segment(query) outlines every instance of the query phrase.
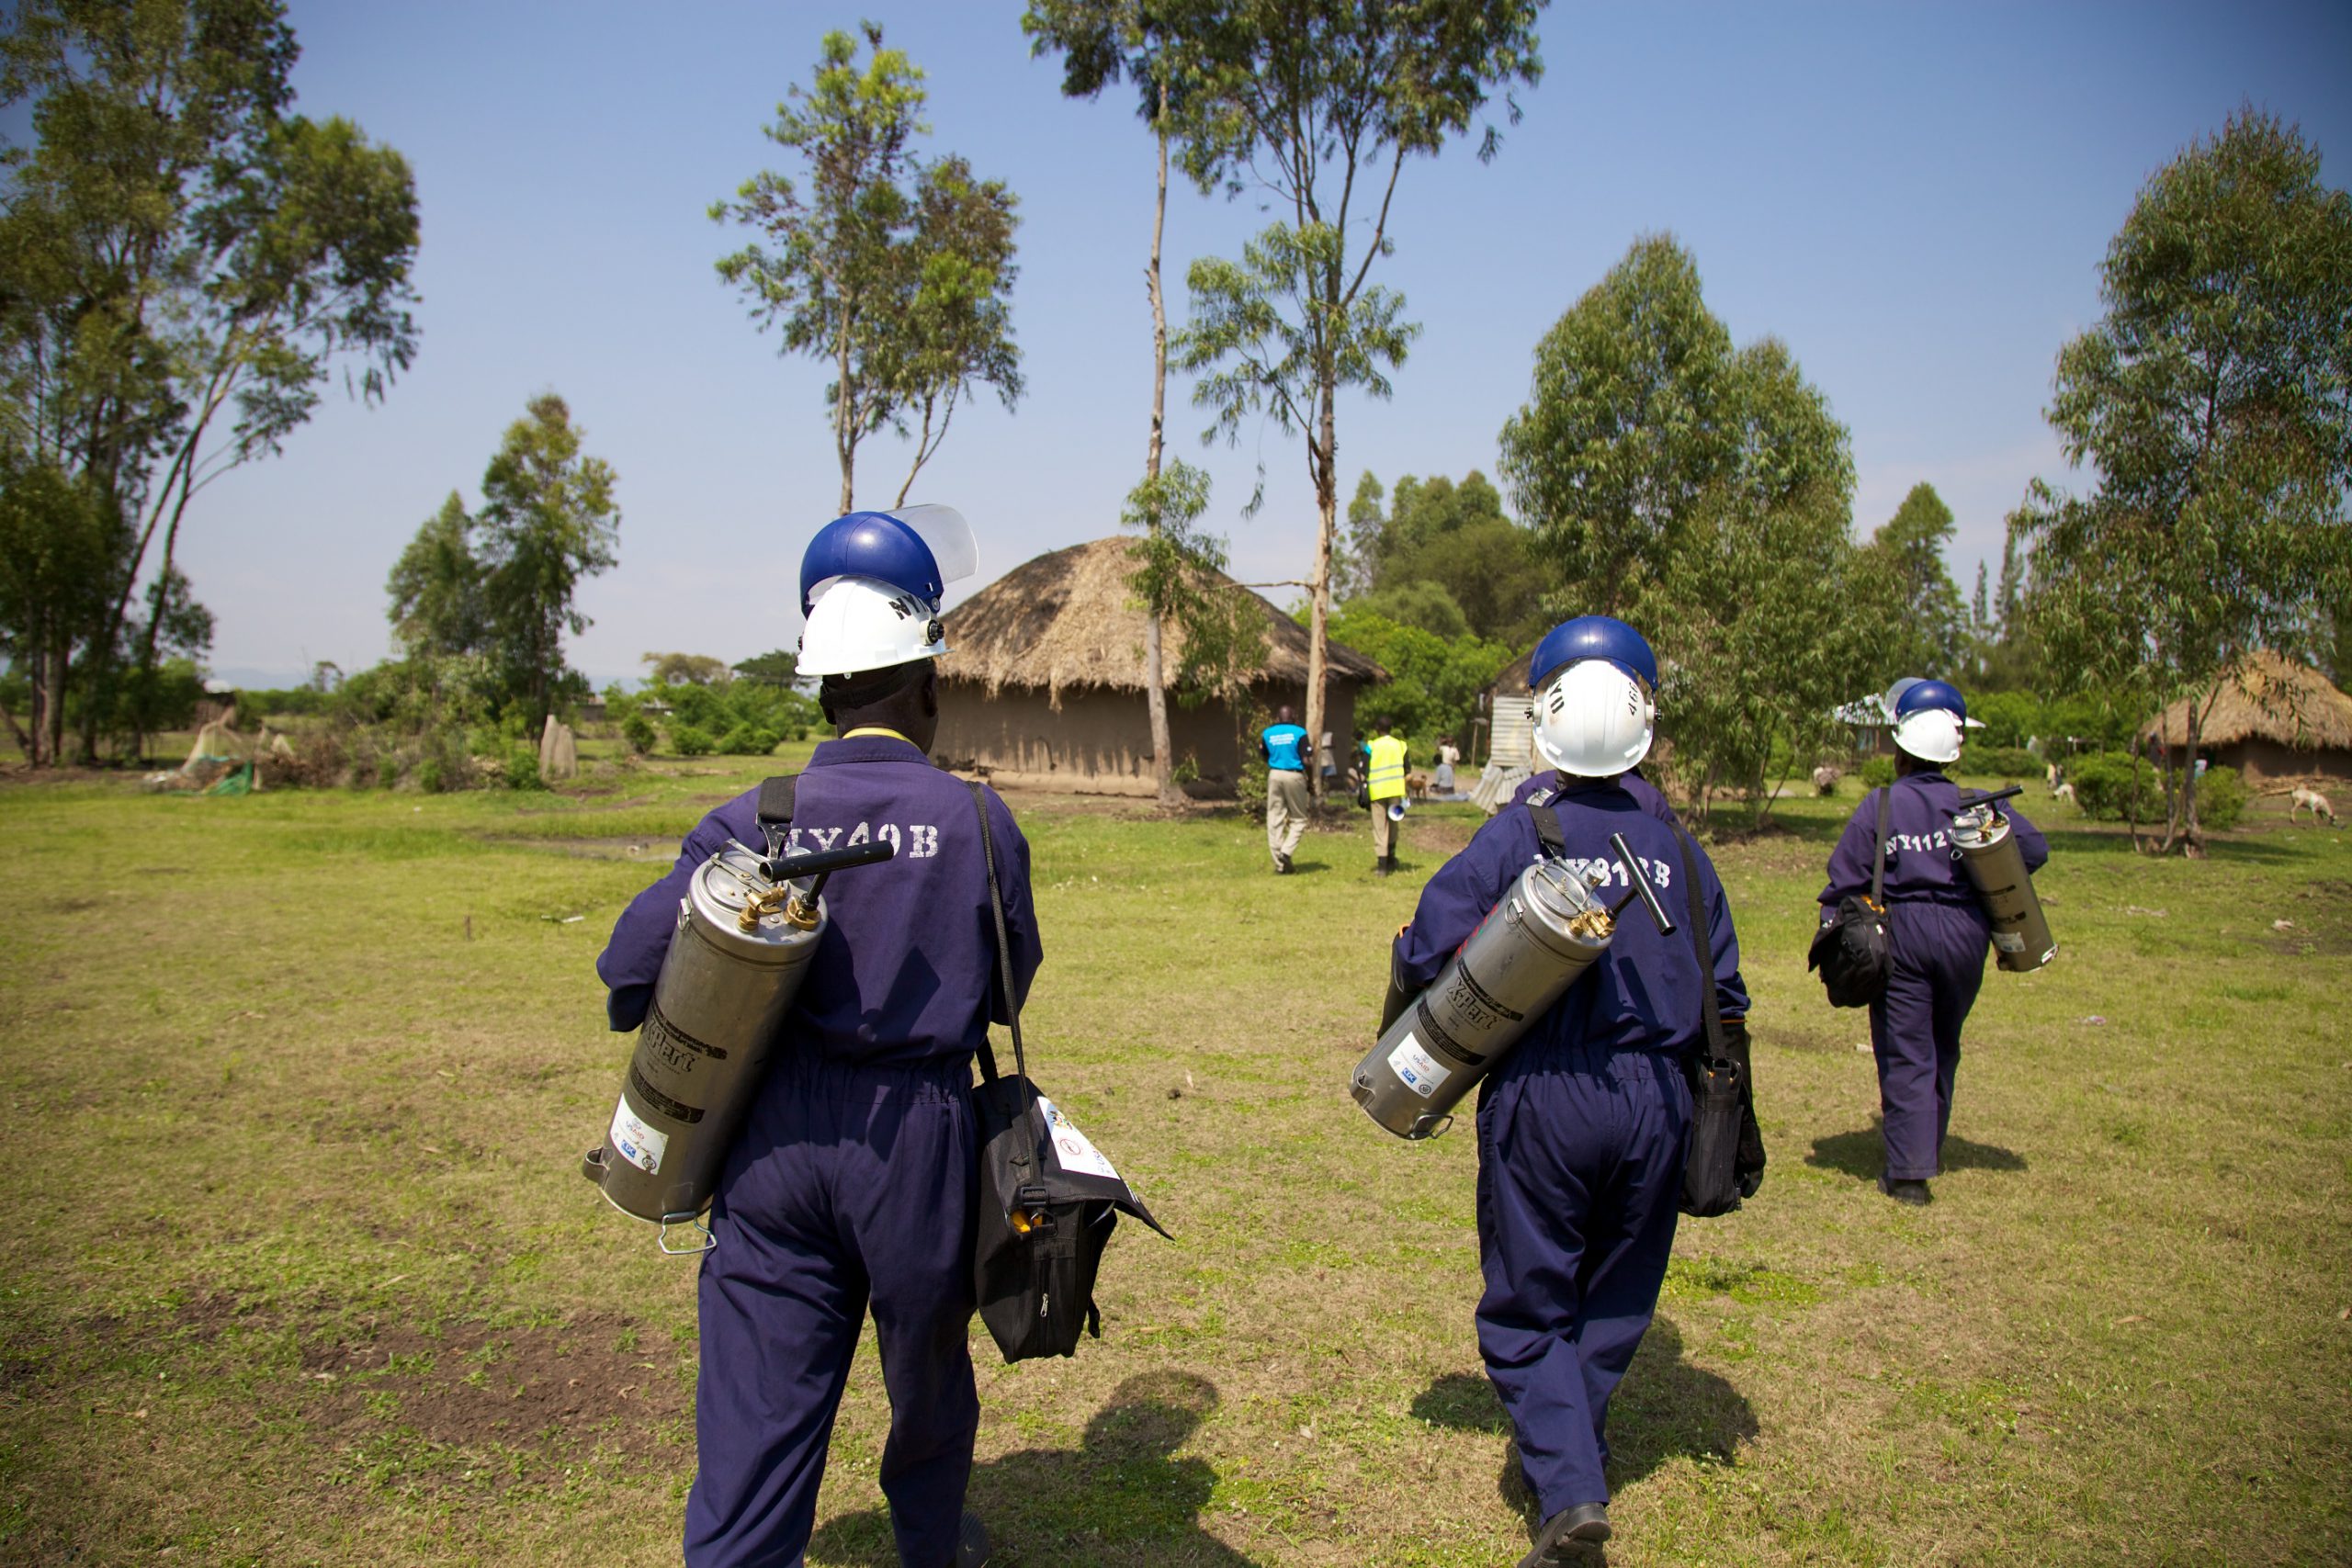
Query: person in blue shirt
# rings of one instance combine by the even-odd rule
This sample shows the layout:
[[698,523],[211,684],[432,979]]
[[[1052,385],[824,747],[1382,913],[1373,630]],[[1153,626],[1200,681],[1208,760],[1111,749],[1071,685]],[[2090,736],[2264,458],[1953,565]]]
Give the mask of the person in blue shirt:
[[[1881,1087],[1884,1156],[1881,1190],[1899,1202],[1922,1206],[1933,1201],[1928,1180],[1940,1173],[1964,1022],[1981,985],[1992,926],[1950,840],[1952,815],[1962,807],[1959,788],[1941,771],[1960,757],[1967,709],[1961,693],[1944,681],[1920,681],[1903,690],[1895,704],[1896,781],[1885,791],[1871,790],[1857,807],[1829,859],[1826,884],[1819,896],[1822,923],[1828,923],[1841,899],[1871,891],[1881,794],[1889,795],[1890,811],[1883,893],[1886,907],[1890,961],[1885,990],[1869,1008],[1872,1048]],[[2047,840],[2010,802],[2001,803],[2030,872],[2048,859]]]
[[1293,858],[1308,821],[1309,797],[1306,772],[1307,761],[1307,732],[1295,722],[1294,709],[1285,705],[1279,708],[1275,721],[1261,734],[1261,753],[1268,769],[1266,824],[1268,844],[1277,874],[1289,874],[1293,869]]
[[[1704,853],[1690,845],[1707,923],[1703,970],[1687,931],[1662,933],[1635,908],[1617,923],[1611,949],[1540,1019],[1481,1085],[1477,1109],[1477,1221],[1485,1289],[1476,1313],[1480,1354],[1516,1432],[1521,1465],[1544,1519],[1521,1568],[1553,1568],[1583,1559],[1609,1537],[1605,1423],[1608,1404],[1654,1314],[1676,1230],[1692,1100],[1682,1061],[1704,1032],[1702,987],[1713,986],[1731,1048],[1746,1066],[1746,996],[1736,934],[1721,882]],[[1539,751],[1558,772],[1555,795],[1500,812],[1431,878],[1392,953],[1397,987],[1410,995],[1424,989],[1544,847],[1532,812],[1554,814],[1570,863],[1615,866],[1611,834],[1623,834],[1669,911],[1684,910],[1685,836],[1625,782],[1651,744],[1657,661],[1645,639],[1623,621],[1589,615],[1563,624],[1540,643],[1533,664]],[[1761,1179],[1761,1141],[1740,1172],[1748,1193]]]
[[[979,1416],[968,1345],[978,1150],[970,1089],[972,1061],[990,1022],[1012,1016],[1001,983],[978,811],[971,789],[928,761],[938,721],[939,594],[973,559],[968,529],[944,507],[851,514],[820,531],[804,559],[801,672],[822,677],[819,698],[837,737],[820,744],[797,783],[788,851],[888,840],[895,858],[827,884],[828,926],[784,1024],[775,1063],[718,1179],[699,1286],[698,1472],[687,1500],[684,1557],[690,1568],[799,1563],[809,1538],[831,1429],[865,1316],[873,1315],[892,1423],[878,1471],[902,1562],[913,1568],[975,1568],[989,1558],[988,1532],[963,1508]],[[626,908],[598,964],[615,1030],[635,1029],[646,1014],[689,876],[729,839],[760,848],[756,789],[715,808],[684,840],[675,867]],[[1017,990],[1024,995],[1040,961],[1026,842],[1002,800],[986,791]]]

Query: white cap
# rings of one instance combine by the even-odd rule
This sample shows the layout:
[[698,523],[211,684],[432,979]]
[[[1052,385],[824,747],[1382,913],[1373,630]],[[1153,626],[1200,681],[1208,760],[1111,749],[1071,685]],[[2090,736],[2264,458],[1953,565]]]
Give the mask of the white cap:
[[1594,657],[1565,667],[1536,695],[1533,708],[1535,750],[1545,762],[1563,773],[1585,777],[1611,777],[1633,769],[1646,756],[1654,735],[1655,705],[1643,682],[1609,660]]
[[813,677],[851,675],[939,656],[948,651],[935,604],[875,578],[840,575],[815,586],[815,597],[801,639],[797,672]]

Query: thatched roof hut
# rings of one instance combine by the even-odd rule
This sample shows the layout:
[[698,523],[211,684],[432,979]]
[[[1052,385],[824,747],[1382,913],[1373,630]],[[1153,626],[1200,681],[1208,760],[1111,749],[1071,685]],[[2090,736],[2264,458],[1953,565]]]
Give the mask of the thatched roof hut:
[[[1151,794],[1155,774],[1144,694],[1145,615],[1129,584],[1133,540],[1113,536],[1053,551],[1019,566],[944,616],[949,652],[938,661],[944,688],[940,732],[933,751],[946,765],[982,772],[999,782],[1108,793]],[[1231,792],[1242,752],[1237,728],[1251,716],[1216,700],[1188,709],[1170,700],[1169,713],[1173,753],[1196,770],[1202,793]],[[1267,713],[1286,703],[1304,716],[1309,639],[1306,631],[1261,598],[1219,577],[1262,614],[1265,656],[1247,680],[1250,702]],[[1330,643],[1325,728],[1336,737],[1344,764],[1357,688],[1388,678],[1380,665],[1344,645]],[[1163,667],[1171,677],[1182,661],[1182,630],[1171,626],[1163,634]]]
[[[2278,784],[2324,776],[2352,780],[2352,696],[2336,688],[2320,671],[2263,649],[2243,660],[2212,696],[2199,726],[2199,749],[2218,764],[2235,767],[2248,782]],[[2188,744],[2189,698],[2174,703],[2142,732],[2143,744],[2178,750]]]

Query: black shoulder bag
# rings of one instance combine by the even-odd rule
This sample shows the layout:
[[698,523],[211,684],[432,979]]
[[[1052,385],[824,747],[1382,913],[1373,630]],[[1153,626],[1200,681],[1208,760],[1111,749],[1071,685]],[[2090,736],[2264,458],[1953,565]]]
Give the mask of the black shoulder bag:
[[1026,1072],[1018,1000],[984,787],[970,784],[979,814],[1001,985],[1016,1057],[1016,1074],[1001,1077],[985,1038],[977,1052],[982,1081],[972,1089],[980,1146],[973,1275],[978,1310],[1006,1361],[1073,1354],[1082,1331],[1100,1338],[1101,1317],[1092,1295],[1102,1257],[1122,1210],[1167,1235],[1100,1152],[1037,1089]]
[[1696,1217],[1714,1217],[1733,1212],[1759,1187],[1765,1159],[1759,1133],[1754,1123],[1750,1057],[1744,1021],[1726,1021],[1721,1016],[1695,847],[1688,833],[1677,828],[1683,870],[1688,926],[1699,967],[1703,1031],[1699,1049],[1684,1059],[1693,1105],[1680,1210]]
[[1890,822],[1892,785],[1881,790],[1877,815],[1876,843],[1871,886],[1868,898],[1849,894],[1841,899],[1832,918],[1818,929],[1810,948],[1808,968],[1819,971],[1831,1005],[1843,1008],[1867,1007],[1883,994],[1889,965],[1888,936],[1883,894],[1885,847]]

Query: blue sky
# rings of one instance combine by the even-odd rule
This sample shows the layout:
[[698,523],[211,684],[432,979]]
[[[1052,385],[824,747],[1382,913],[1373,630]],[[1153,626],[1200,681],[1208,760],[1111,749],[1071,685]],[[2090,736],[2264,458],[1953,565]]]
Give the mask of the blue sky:
[[[970,409],[910,498],[959,505],[982,537],[982,581],[1044,550],[1111,533],[1143,458],[1151,357],[1144,290],[1153,149],[1123,89],[1094,105],[1062,99],[1057,62],[1030,60],[1016,4],[621,5],[297,4],[299,108],[349,116],[413,162],[423,211],[421,357],[375,409],[334,396],[280,457],[233,474],[199,499],[182,548],[198,593],[219,617],[213,666],[234,680],[293,676],[319,658],[358,669],[387,652],[382,582],[401,546],[453,487],[475,504],[483,464],[530,394],[553,387],[620,477],[620,566],[582,592],[593,626],[571,654],[598,682],[636,674],[641,651],[676,649],[738,659],[794,639],[797,554],[837,497],[819,365],[780,358],[712,268],[740,241],[705,210],[783,152],[761,134],[789,84],[806,79],[822,32],[870,14],[928,71],[933,151],[956,150],[1018,192],[1023,220],[1015,316],[1030,391],[1015,413]],[[1932,481],[1960,518],[1951,568],[1965,590],[2030,478],[2064,472],[2041,416],[2057,347],[2097,316],[2097,264],[2146,176],[2245,100],[2301,123],[2340,186],[2352,145],[2352,6],[1555,5],[1543,24],[1546,73],[1491,165],[1461,144],[1406,168],[1380,276],[1425,328],[1387,402],[1344,401],[1339,433],[1344,475],[1494,471],[1497,432],[1523,400],[1539,335],[1645,231],[1671,230],[1697,256],[1711,305],[1738,341],[1780,336],[1854,434],[1858,534],[1883,523],[1914,482]],[[1170,389],[1175,446],[1215,476],[1211,515],[1245,580],[1296,579],[1311,565],[1315,515],[1302,445],[1270,427],[1204,452],[1182,381]],[[1172,314],[1189,259],[1235,252],[1264,214],[1182,188],[1171,194],[1167,251]],[[887,503],[906,462],[888,435],[865,448],[858,501]],[[1261,460],[1269,480],[1262,512],[1241,517]]]

